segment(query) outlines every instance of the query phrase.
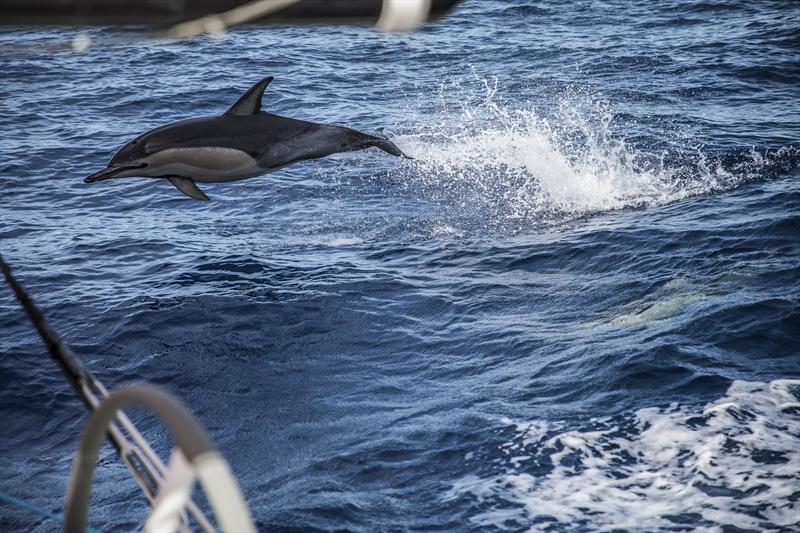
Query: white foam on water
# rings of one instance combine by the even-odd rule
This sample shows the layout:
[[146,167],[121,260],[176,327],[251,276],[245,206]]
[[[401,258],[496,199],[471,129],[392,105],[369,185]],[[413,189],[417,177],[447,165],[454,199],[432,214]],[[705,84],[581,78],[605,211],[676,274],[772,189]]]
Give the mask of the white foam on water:
[[339,248],[359,245],[365,242],[363,238],[353,235],[336,233],[334,234],[314,234],[307,236],[301,236],[297,241],[297,245],[308,246],[312,246],[326,248]]
[[327,241],[320,241],[322,244],[333,247],[338,247],[351,246],[361,244],[365,241],[362,238],[354,236],[346,235],[334,235]]
[[688,162],[670,165],[665,162],[668,154],[647,152],[633,147],[615,132],[616,117],[608,102],[573,94],[544,109],[531,105],[513,107],[502,102],[495,85],[476,77],[483,87],[482,94],[457,83],[442,84],[440,95],[457,94],[460,103],[457,108],[442,102],[439,112],[417,112],[415,134],[395,137],[397,145],[415,158],[399,176],[406,186],[427,191],[433,200],[443,205],[471,210],[479,208],[481,216],[498,220],[526,220],[559,221],[592,212],[667,204],[692,196],[728,189],[756,176],[768,158],[754,151],[751,159],[731,169],[708,159],[696,148]]
[[[515,438],[501,447],[505,458],[499,461],[501,472],[491,476],[468,475],[454,484],[447,498],[469,495],[483,503],[486,509],[470,519],[482,527],[519,530],[569,529],[654,531],[667,529],[721,531],[724,525],[755,531],[797,530],[800,524],[800,380],[777,380],[769,383],[734,381],[724,397],[699,409],[678,405],[640,409],[629,416],[593,420],[591,429],[556,432],[545,421],[515,422],[504,418],[501,423],[514,428]],[[542,463],[550,466],[546,474],[533,475],[525,470],[541,470]]]

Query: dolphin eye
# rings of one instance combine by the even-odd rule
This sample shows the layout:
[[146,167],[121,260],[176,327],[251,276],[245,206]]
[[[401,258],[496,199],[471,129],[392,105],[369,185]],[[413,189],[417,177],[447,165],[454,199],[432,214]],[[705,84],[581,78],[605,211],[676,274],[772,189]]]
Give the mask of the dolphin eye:
[[137,140],[133,140],[131,143],[132,145],[136,145],[138,141]]

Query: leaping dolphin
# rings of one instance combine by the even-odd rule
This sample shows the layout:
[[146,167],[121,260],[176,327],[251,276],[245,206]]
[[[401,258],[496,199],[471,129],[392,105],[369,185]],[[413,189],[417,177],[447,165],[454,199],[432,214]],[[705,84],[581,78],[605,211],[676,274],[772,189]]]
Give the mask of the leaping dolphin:
[[263,92],[274,77],[266,77],[254,85],[222,115],[188,119],[168,124],[146,132],[124,145],[114,156],[106,168],[85,178],[83,182],[90,183],[120,177],[141,177],[164,178],[189,197],[199,200],[210,200],[195,184],[240,180],[263,175],[298,161],[320,158],[336,153],[363,149],[374,146],[394,156],[408,157],[389,140],[369,135],[344,127],[326,125],[288,118],[261,111]]

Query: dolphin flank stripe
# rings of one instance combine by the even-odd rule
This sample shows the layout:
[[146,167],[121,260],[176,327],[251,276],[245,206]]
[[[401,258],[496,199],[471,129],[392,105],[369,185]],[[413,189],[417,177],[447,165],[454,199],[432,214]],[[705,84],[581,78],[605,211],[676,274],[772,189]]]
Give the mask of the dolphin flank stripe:
[[299,161],[325,157],[332,154],[376,147],[394,156],[410,158],[389,140],[344,127],[320,124],[279,116],[261,110],[264,91],[274,77],[269,76],[257,82],[221,115],[180,120],[148,131],[124,145],[114,156],[106,168],[85,178],[83,182],[90,183],[114,178],[145,177],[166,179],[187,196],[199,200],[210,200],[197,186],[196,182],[207,183],[234,181],[263,175]]

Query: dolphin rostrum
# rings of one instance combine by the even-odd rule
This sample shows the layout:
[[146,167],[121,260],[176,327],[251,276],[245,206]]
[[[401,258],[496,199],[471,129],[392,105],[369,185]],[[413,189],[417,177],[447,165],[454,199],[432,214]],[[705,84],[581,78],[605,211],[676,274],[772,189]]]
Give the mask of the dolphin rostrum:
[[389,140],[369,135],[344,127],[326,125],[288,118],[260,111],[263,92],[274,77],[267,77],[255,84],[231,107],[222,115],[187,119],[165,125],[144,133],[126,144],[116,153],[106,168],[85,178],[83,182],[90,183],[113,178],[130,177],[150,177],[167,179],[183,193],[196,200],[210,200],[195,183],[225,182],[244,179],[262,175],[299,161],[324,157],[336,153],[363,149],[374,146],[394,156],[408,157]]

